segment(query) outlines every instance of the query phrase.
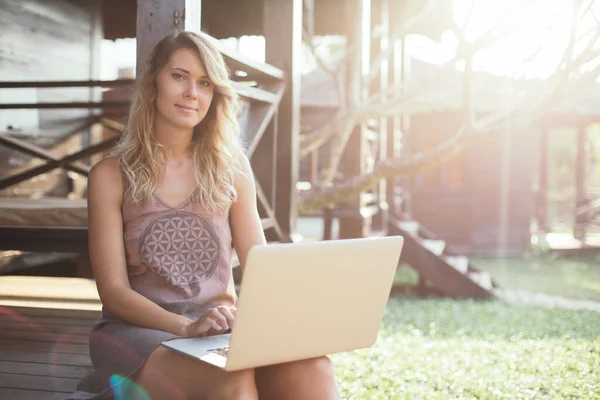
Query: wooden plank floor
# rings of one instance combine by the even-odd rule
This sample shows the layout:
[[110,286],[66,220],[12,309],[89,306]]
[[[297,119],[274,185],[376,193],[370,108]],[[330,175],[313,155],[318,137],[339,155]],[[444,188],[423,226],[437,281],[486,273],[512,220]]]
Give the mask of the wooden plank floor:
[[88,337],[90,327],[99,314],[101,306],[93,281],[75,278],[16,277],[0,276],[0,399],[25,400],[46,400],[63,399],[74,390],[79,379],[92,370],[89,356]]

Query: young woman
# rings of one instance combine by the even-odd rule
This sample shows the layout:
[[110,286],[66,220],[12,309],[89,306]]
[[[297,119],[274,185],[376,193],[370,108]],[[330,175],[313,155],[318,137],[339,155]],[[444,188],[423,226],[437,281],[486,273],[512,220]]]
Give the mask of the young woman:
[[143,388],[151,399],[331,399],[339,397],[332,365],[326,357],[235,372],[224,372],[159,345],[170,338],[211,335],[227,330],[234,323],[236,298],[230,266],[232,242],[243,268],[250,247],[266,243],[256,205],[256,196],[252,170],[240,144],[236,95],[229,84],[228,73],[221,54],[208,42],[193,33],[184,32],[163,39],[154,49],[137,84],[126,131],[112,156],[97,163],[90,172],[88,186],[89,236],[91,262],[104,311],[90,334],[90,352],[95,372],[83,380],[72,398],[135,398],[135,390],[127,392],[129,386]]

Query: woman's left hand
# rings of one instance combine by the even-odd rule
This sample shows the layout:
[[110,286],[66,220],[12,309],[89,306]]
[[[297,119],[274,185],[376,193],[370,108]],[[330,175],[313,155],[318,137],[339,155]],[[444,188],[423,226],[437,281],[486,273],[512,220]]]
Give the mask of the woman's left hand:
[[[218,306],[217,309],[226,319],[230,330],[233,326],[237,309],[234,307],[222,306]],[[207,336],[220,334],[225,333],[221,330],[217,330],[211,327],[207,333]]]

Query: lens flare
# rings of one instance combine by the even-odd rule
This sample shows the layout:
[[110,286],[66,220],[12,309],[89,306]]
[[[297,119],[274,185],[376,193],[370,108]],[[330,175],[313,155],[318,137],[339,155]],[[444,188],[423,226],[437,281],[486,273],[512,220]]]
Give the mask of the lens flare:
[[113,393],[116,400],[126,400],[130,399],[141,400],[151,400],[147,393],[138,385],[134,382],[127,378],[123,376],[114,374],[109,379],[109,385]]

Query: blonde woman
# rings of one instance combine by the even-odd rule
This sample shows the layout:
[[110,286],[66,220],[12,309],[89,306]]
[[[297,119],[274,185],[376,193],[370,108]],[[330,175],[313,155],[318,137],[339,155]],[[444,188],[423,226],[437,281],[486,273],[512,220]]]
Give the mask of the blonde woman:
[[95,372],[81,381],[73,398],[140,398],[140,387],[153,399],[331,399],[339,397],[332,365],[326,357],[236,372],[224,372],[160,346],[161,342],[172,338],[210,335],[226,331],[234,323],[236,298],[230,266],[232,242],[243,268],[249,248],[266,243],[256,206],[255,184],[249,162],[240,144],[237,117],[237,98],[229,83],[227,70],[221,55],[210,43],[193,33],[184,32],[163,39],[154,49],[138,82],[126,130],[113,155],[97,163],[90,172],[88,186],[89,235],[90,255],[98,290],[103,304],[103,312],[90,334],[90,352]]

